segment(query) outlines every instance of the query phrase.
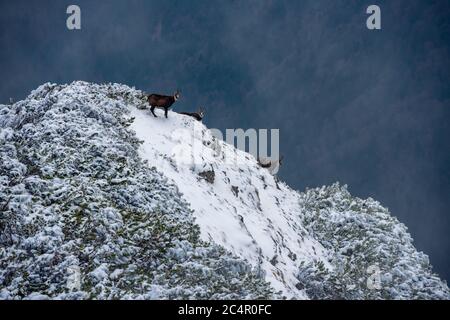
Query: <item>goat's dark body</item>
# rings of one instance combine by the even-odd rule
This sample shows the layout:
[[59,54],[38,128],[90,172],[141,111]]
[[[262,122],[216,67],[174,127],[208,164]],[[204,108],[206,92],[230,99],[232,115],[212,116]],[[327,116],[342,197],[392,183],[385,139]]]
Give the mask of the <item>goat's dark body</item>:
[[199,121],[202,121],[202,117],[203,118],[199,113],[195,112],[191,113],[192,112],[180,112],[180,114],[181,114],[193,117],[194,118]]
[[173,104],[176,100],[174,96],[170,96],[155,94],[151,94],[147,97],[150,107],[151,105],[151,111],[154,116],[157,117],[155,113],[154,112],[155,108],[163,108],[165,111],[165,116],[167,119],[168,110]]
[[271,169],[277,166],[280,167],[282,164],[283,156],[281,156],[277,159],[279,160],[274,160],[266,159],[267,162],[262,162],[258,157],[257,161],[258,165],[262,167],[263,168],[269,169],[269,171],[273,171]]
[[263,168],[267,168],[271,167],[272,163],[271,161],[267,162],[268,163],[263,163],[258,159],[257,161],[259,165]]

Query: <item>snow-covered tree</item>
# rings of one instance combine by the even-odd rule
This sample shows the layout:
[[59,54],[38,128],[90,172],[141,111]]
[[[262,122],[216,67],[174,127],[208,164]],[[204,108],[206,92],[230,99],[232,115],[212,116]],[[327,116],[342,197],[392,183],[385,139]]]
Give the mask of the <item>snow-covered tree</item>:
[[412,239],[405,226],[394,217],[378,202],[370,198],[365,200],[350,196],[346,186],[335,185],[308,190],[301,195],[302,212],[300,216],[303,224],[328,251],[331,268],[326,268],[320,261],[301,265],[298,276],[300,288],[305,289],[310,297],[316,299],[450,299],[449,290],[445,282],[441,281],[438,276],[432,273],[428,257],[413,246]]

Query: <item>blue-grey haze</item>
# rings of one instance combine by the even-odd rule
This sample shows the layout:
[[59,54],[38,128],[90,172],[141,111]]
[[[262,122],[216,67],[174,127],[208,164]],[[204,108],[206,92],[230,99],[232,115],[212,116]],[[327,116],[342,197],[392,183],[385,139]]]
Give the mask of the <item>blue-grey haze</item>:
[[[174,110],[193,110],[202,105],[207,110],[206,125],[216,128],[280,128],[280,148],[286,159],[279,176],[289,184],[300,190],[337,181],[347,184],[354,195],[378,199],[409,227],[418,248],[429,254],[436,271],[445,279],[450,279],[450,145],[450,0],[410,1],[320,0],[257,0],[247,1],[217,0],[149,1],[145,0],[71,1],[1,1],[0,6],[0,101],[4,103],[11,97],[17,100],[26,96],[30,90],[47,81],[62,83],[78,80],[125,83],[146,91],[169,93],[179,87],[184,95]],[[82,15],[82,30],[69,32],[66,27],[66,7],[71,4],[79,4]],[[369,31],[366,27],[366,7],[378,3],[382,12],[382,31]]]

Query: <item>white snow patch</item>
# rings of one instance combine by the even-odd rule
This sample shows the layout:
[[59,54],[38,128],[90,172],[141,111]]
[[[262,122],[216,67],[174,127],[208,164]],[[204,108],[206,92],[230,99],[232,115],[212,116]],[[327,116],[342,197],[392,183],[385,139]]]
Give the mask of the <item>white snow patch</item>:
[[[295,287],[298,282],[295,276],[301,261],[322,260],[328,266],[323,247],[308,235],[297,219],[300,213],[299,194],[283,183],[277,182],[267,170],[258,166],[256,159],[248,153],[243,152],[224,142],[216,140],[205,126],[192,118],[169,111],[168,119],[164,118],[160,111],[155,119],[149,111],[131,108],[131,113],[135,120],[131,127],[144,142],[140,150],[141,156],[176,184],[185,199],[190,203],[197,221],[201,228],[201,234],[203,239],[218,243],[265,272],[266,278],[276,290],[280,290],[289,298],[307,298],[306,294]],[[210,183],[198,173],[214,170],[214,182]]]

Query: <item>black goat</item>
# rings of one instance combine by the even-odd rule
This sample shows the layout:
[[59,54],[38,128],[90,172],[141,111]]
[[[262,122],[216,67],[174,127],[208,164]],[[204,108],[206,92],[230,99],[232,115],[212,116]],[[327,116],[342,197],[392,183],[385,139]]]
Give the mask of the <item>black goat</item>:
[[165,116],[167,119],[168,115],[168,110],[172,105],[174,103],[180,98],[180,92],[178,89],[174,94],[173,96],[169,96],[157,94],[150,94],[147,98],[148,102],[151,107],[151,111],[155,118],[156,117],[157,117],[154,111],[156,107],[157,108],[163,108],[165,111]]
[[204,109],[200,107],[197,112],[180,112],[180,114],[181,114],[193,117],[194,118],[199,121],[203,121],[202,120],[204,116]]
[[259,157],[257,160],[258,165],[264,168],[268,169],[268,171],[272,174],[275,172],[277,172],[279,168],[282,164],[283,156],[280,156],[278,160],[268,160],[262,161]]

